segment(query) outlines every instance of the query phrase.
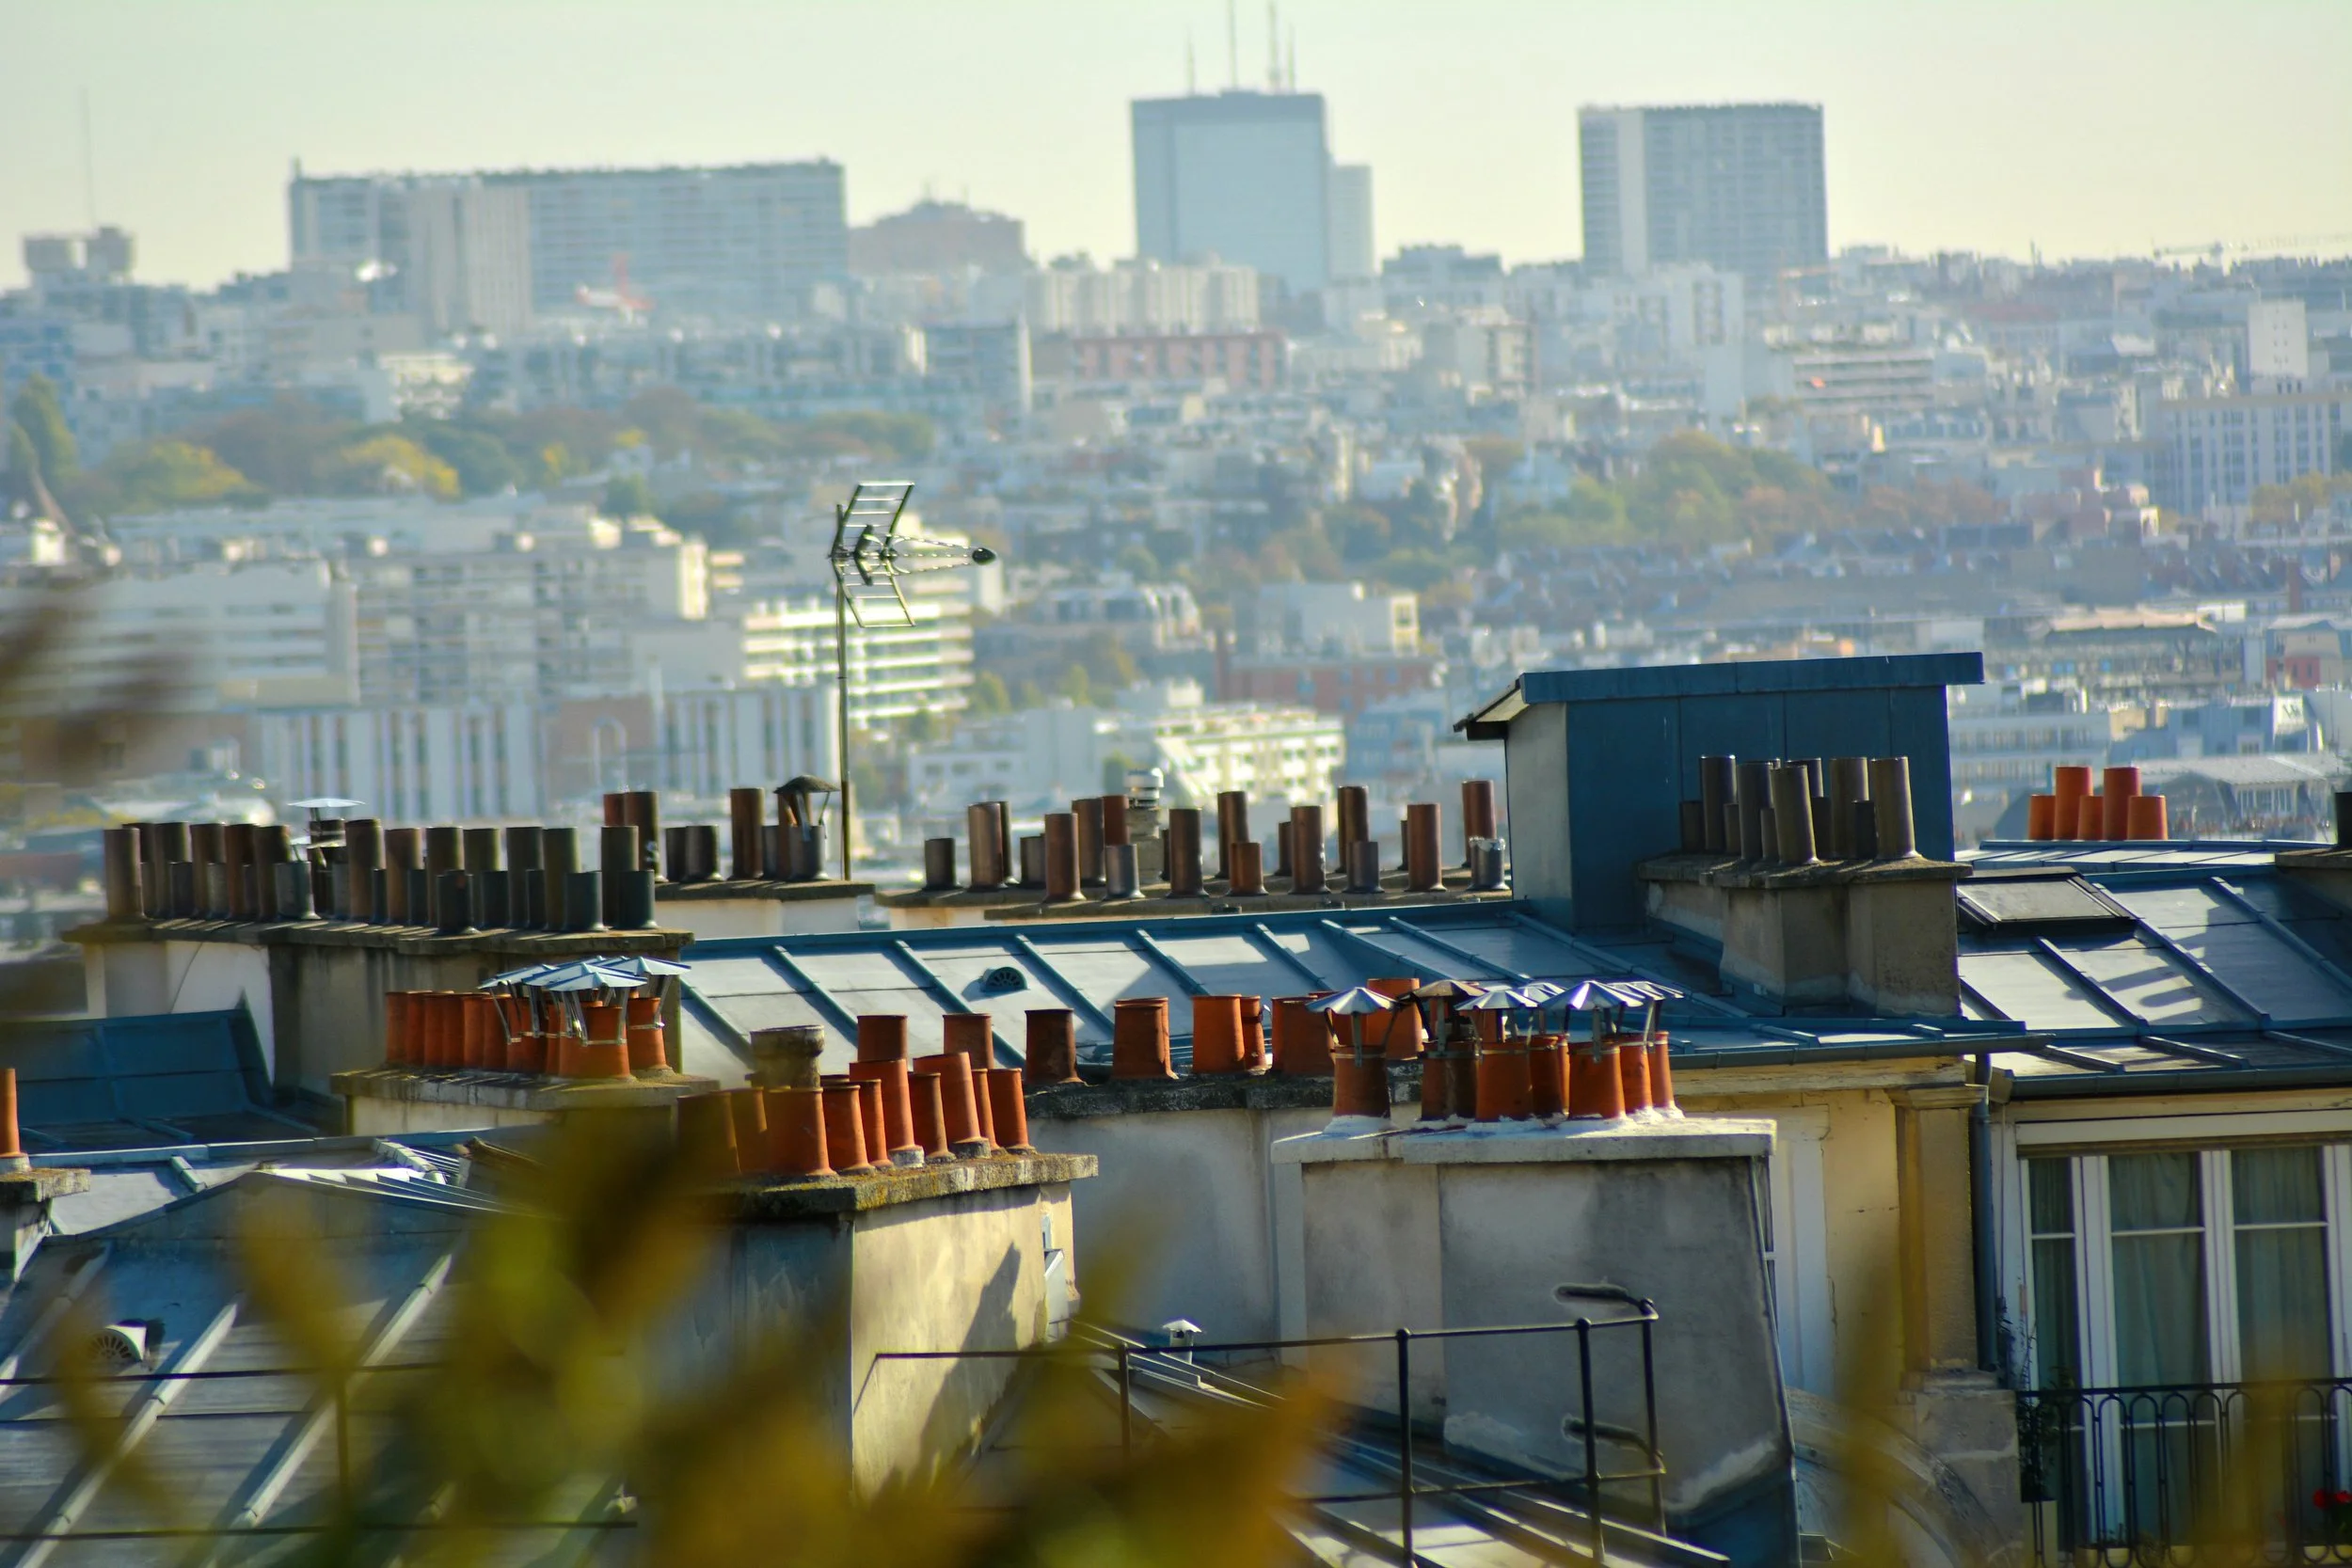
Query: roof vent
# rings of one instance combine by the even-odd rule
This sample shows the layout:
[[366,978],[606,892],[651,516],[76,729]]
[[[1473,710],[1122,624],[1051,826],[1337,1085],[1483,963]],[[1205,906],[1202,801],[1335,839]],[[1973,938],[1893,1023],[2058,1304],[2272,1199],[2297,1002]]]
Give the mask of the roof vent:
[[86,1345],[91,1360],[102,1368],[129,1368],[146,1365],[151,1346],[160,1340],[160,1324],[142,1321],[123,1321],[109,1324],[91,1335]]
[[2045,876],[1975,879],[1958,885],[1956,895],[1959,911],[1974,927],[1986,930],[2058,927],[2129,926],[2134,922],[2132,914],[2081,878]]
[[1003,994],[1026,990],[1027,978],[1019,968],[1009,965],[993,967],[983,974],[980,984],[983,990],[991,994]]

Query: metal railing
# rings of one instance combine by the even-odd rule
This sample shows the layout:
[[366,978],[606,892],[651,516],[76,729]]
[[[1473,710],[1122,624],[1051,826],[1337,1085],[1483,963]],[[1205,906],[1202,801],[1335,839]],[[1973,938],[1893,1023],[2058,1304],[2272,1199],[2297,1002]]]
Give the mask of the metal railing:
[[2352,1563],[2352,1380],[2044,1389],[2017,1394],[2021,1491],[2030,1520],[2034,1560],[2039,1563],[2191,1568],[2204,1564]]
[[[1629,1482],[1645,1484],[1648,1538],[1664,1538],[1667,1527],[1662,1484],[1666,1469],[1659,1447],[1653,1330],[1660,1319],[1653,1304],[1615,1286],[1560,1286],[1555,1292],[1562,1300],[1615,1302],[1626,1310],[1623,1316],[1581,1316],[1565,1323],[1312,1337],[1245,1341],[1194,1341],[1161,1348],[1097,1330],[1092,1345],[877,1353],[875,1361],[1025,1360],[1075,1355],[1104,1363],[1119,1393],[1120,1451],[1134,1453],[1136,1380],[1210,1387],[1254,1402],[1277,1399],[1279,1393],[1197,1361],[1198,1355],[1279,1353],[1350,1346],[1393,1346],[1397,1434],[1396,1486],[1369,1491],[1315,1494],[1291,1498],[1294,1504],[1313,1507],[1393,1500],[1399,1509],[1399,1540],[1394,1548],[1376,1535],[1365,1539],[1377,1549],[1400,1550],[1403,1564],[1421,1562],[1414,1548],[1417,1500],[1490,1493],[1567,1491],[1583,1501],[1588,1548],[1596,1564],[1604,1560],[1605,1532],[1637,1528],[1604,1517],[1604,1487]],[[1578,1405],[1563,1417],[1562,1430],[1581,1442],[1581,1473],[1529,1473],[1505,1479],[1431,1485],[1416,1481],[1412,1382],[1412,1348],[1423,1342],[1573,1335],[1576,1340]],[[1644,1426],[1638,1430],[1595,1417],[1594,1336],[1614,1330],[1635,1331],[1639,1336]],[[1604,1443],[1638,1453],[1638,1466],[1608,1469],[1601,1459]]]
[[[634,1516],[469,1519],[461,1526],[443,1520],[431,1506],[406,1517],[379,1516],[364,1513],[354,1477],[352,1384],[379,1375],[445,1370],[449,1364],[438,1360],[369,1363],[342,1367],[286,1365],[227,1369],[165,1367],[134,1370],[66,1371],[0,1377],[0,1399],[16,1389],[136,1387],[166,1388],[202,1384],[235,1384],[268,1379],[298,1379],[307,1393],[302,1402],[280,1409],[241,1410],[236,1414],[248,1418],[281,1418],[300,1429],[314,1421],[330,1422],[335,1463],[326,1516],[283,1523],[267,1522],[130,1526],[85,1528],[74,1520],[48,1514],[28,1528],[0,1529],[0,1544],[230,1540],[379,1534],[427,1535],[460,1528],[501,1534],[635,1529]],[[301,1442],[275,1456],[291,1479],[312,1447]],[[157,1409],[156,1425],[179,1419],[203,1420],[208,1413]],[[28,1417],[0,1415],[0,1431]],[[389,1413],[374,1409],[360,1414],[378,1420]],[[45,1406],[36,1419],[56,1419]],[[310,1512],[289,1504],[283,1513]]]

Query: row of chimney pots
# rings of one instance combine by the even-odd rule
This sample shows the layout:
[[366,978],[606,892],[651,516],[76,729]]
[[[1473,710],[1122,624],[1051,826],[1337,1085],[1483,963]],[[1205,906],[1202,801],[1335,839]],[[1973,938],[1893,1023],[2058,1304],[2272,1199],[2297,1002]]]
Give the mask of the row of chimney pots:
[[1908,756],[1743,760],[1732,755],[1706,755],[1699,758],[1700,797],[1679,802],[1679,841],[1683,852],[1724,855],[1744,864],[1786,866],[1904,859],[1918,855]]
[[2032,794],[2028,799],[2026,839],[2033,841],[2161,841],[2169,837],[2165,796],[2142,793],[2139,768],[2128,765],[2105,768],[2099,790],[2091,789],[2092,768],[2079,765],[2060,765],[2054,767],[2052,792]]
[[[319,919],[396,927],[427,927],[449,935],[477,928],[567,931],[651,928],[657,881],[700,882],[719,880],[717,828],[707,824],[661,828],[655,791],[607,792],[593,868],[581,869],[580,830],[546,826],[388,828],[373,818],[315,819],[305,846],[282,824],[138,822],[103,831],[106,915],[111,920],[198,918],[274,922]],[[766,822],[768,790],[730,789],[731,881],[807,881],[821,876],[822,814],[810,799],[828,786],[800,780],[774,790],[776,822]]]
[[[1217,856],[1215,877],[1207,876],[1203,859],[1203,812],[1195,808],[1168,808],[1161,833],[1167,896],[1263,895],[1269,877],[1287,882],[1293,894],[1338,892],[1368,896],[1383,892],[1378,845],[1373,834],[1368,790],[1352,784],[1337,790],[1334,833],[1327,833],[1323,805],[1293,805],[1287,821],[1277,824],[1274,868],[1265,868],[1265,846],[1250,837],[1248,791],[1220,791],[1213,818]],[[1141,879],[1130,810],[1156,814],[1156,800],[1113,795],[1074,800],[1069,812],[1045,814],[1041,832],[1012,838],[1009,804],[993,799],[969,805],[966,816],[967,889],[979,893],[1011,887],[1042,892],[1046,903],[1074,902],[1095,888],[1105,900],[1140,896]],[[1494,783],[1473,779],[1462,784],[1463,866],[1474,891],[1498,891],[1503,883]],[[1428,893],[1441,889],[1444,874],[1440,808],[1434,802],[1408,803],[1399,825],[1406,892]],[[945,835],[925,840],[925,892],[947,892],[957,888],[957,841]],[[1341,857],[1336,887],[1326,852],[1334,838]]]

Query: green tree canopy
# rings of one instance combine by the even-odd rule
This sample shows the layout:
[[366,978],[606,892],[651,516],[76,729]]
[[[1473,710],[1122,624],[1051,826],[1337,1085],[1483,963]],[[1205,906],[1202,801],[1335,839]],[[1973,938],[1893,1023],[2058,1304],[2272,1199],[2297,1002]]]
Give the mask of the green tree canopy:
[[112,489],[115,503],[121,511],[134,512],[259,500],[262,493],[242,474],[223,462],[209,449],[182,441],[163,440],[129,448],[103,466],[103,476]]
[[71,478],[78,469],[77,449],[54,385],[45,377],[36,373],[27,379],[9,407],[11,422],[25,432],[43,480],[53,487]]
[[603,515],[618,519],[658,515],[658,502],[646,482],[641,475],[618,475],[607,482],[600,505]]

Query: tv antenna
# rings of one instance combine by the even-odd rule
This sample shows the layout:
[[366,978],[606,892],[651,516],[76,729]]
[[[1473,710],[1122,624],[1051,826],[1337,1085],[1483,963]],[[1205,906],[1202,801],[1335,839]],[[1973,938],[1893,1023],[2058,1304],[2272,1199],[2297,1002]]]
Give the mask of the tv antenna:
[[914,574],[992,563],[997,557],[986,546],[928,539],[898,532],[914,485],[911,482],[861,482],[845,503],[836,505],[835,529],[828,558],[835,581],[837,721],[841,792],[841,876],[846,882],[850,875],[854,805],[851,794],[849,631],[852,618],[861,631],[875,626],[914,626],[916,619],[903,591],[902,578]]

